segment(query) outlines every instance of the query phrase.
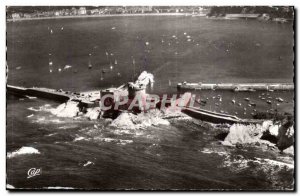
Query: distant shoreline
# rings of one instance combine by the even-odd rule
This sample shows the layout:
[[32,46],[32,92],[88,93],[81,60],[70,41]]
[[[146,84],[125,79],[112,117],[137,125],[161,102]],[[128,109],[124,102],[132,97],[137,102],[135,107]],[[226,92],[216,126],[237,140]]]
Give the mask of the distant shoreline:
[[[143,13],[139,13],[137,14],[114,14],[94,15],[83,15],[63,16],[58,16],[44,17],[26,18],[10,19],[6,19],[6,22],[28,21],[33,20],[42,20],[61,19],[80,18],[92,18],[111,17],[118,17],[137,16],[184,16],[201,17],[205,17],[209,19],[216,20],[235,20],[244,19],[246,18],[236,17],[231,18],[223,16],[221,17],[211,16],[207,16],[204,14],[181,13],[147,13],[141,14]],[[283,19],[287,21],[280,21],[282,20],[277,21],[273,19],[273,20],[270,21],[277,22],[284,22],[293,21],[293,19]],[[260,17],[257,17],[253,18],[248,18],[254,20],[258,20],[259,18]]]
[[204,17],[204,15],[194,15],[190,13],[148,13],[146,14],[114,14],[96,15],[84,15],[66,16],[62,16],[44,17],[28,18],[10,19],[6,19],[7,22],[23,21],[30,20],[39,20],[56,19],[75,18],[88,18],[107,17],[112,17],[119,16],[117,17],[128,16],[200,16]]

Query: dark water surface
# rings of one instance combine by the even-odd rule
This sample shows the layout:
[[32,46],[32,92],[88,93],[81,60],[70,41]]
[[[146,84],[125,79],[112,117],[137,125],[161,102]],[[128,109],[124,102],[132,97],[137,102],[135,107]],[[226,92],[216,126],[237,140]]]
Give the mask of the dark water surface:
[[[197,17],[174,16],[123,17],[89,18],[42,20],[7,23],[7,46],[8,84],[30,87],[34,86],[77,91],[91,90],[119,85],[130,80],[143,69],[154,74],[155,79],[154,92],[176,92],[176,83],[184,80],[194,82],[293,82],[293,35],[292,24],[265,23],[256,21],[241,21],[213,20]],[[108,120],[90,121],[82,119],[60,118],[53,115],[45,109],[34,111],[29,108],[55,108],[59,103],[38,99],[22,99],[9,96],[7,100],[7,151],[12,152],[24,146],[29,146],[39,150],[40,154],[22,155],[7,160],[7,183],[19,188],[63,187],[109,189],[289,189],[293,186],[293,170],[263,167],[249,164],[245,169],[236,170],[234,165],[226,165],[226,155],[240,155],[252,159],[256,157],[274,159],[279,155],[271,151],[263,151],[259,148],[241,149],[221,145],[214,136],[214,132],[188,120],[171,120],[171,125],[161,125],[133,131],[115,129],[108,126]],[[254,108],[248,107],[243,98],[248,96],[257,103],[257,110],[263,111],[273,109],[282,111],[293,112],[293,92],[269,92],[273,99],[279,96],[287,100],[280,105],[269,105],[258,99],[259,93],[207,92],[200,94],[211,102],[204,108],[217,111],[223,110],[232,114],[237,111],[240,117],[249,117]],[[27,179],[27,170],[34,167],[42,169],[42,175]],[[214,105],[216,101],[210,98],[222,93],[223,100],[219,108]],[[244,104],[241,108],[229,104],[232,98]],[[49,71],[49,61],[53,62],[51,74]],[[132,58],[135,58],[136,66],[132,66]],[[71,65],[71,69],[63,69],[66,65]],[[204,153],[206,148],[214,153]],[[110,60],[114,67],[110,72]],[[112,53],[108,59],[105,52]],[[87,69],[90,62],[93,69]],[[103,69],[108,71],[101,75]],[[248,109],[244,115],[244,107]]]

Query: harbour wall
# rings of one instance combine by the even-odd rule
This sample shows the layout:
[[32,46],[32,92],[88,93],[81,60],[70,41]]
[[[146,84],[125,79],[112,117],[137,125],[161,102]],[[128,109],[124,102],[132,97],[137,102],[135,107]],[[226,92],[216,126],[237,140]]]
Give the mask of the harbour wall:
[[37,97],[44,98],[60,102],[64,102],[68,101],[71,97],[70,95],[66,94],[66,92],[59,92],[52,89],[40,88],[25,88],[16,86],[8,85],[7,86],[7,93],[13,94],[21,96],[32,96]]
[[224,83],[214,84],[194,83],[188,83],[184,82],[182,83],[178,83],[177,87],[180,91],[180,89],[185,90],[219,90],[217,89],[224,90],[242,91],[261,90],[265,91],[272,90],[294,90],[294,84],[290,83]]

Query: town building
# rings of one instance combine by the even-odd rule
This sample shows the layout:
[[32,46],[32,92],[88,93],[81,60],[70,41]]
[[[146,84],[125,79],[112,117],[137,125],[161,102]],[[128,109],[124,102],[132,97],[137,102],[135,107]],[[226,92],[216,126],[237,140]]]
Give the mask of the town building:
[[20,14],[18,13],[13,13],[12,15],[12,19],[19,19],[20,18]]
[[78,14],[81,15],[86,15],[87,13],[86,8],[84,7],[80,7],[78,11]]

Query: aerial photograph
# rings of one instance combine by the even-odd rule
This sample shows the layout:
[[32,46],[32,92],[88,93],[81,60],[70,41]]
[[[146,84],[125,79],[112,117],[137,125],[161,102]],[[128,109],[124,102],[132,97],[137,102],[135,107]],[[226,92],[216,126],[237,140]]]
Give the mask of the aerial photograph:
[[6,103],[6,189],[10,191],[19,190],[66,190],[131,191],[141,190],[152,191],[162,190],[171,191],[295,191],[294,123],[295,119],[295,59],[294,48],[295,8],[291,6],[102,6],[54,6],[6,6],[5,32],[6,36]]

